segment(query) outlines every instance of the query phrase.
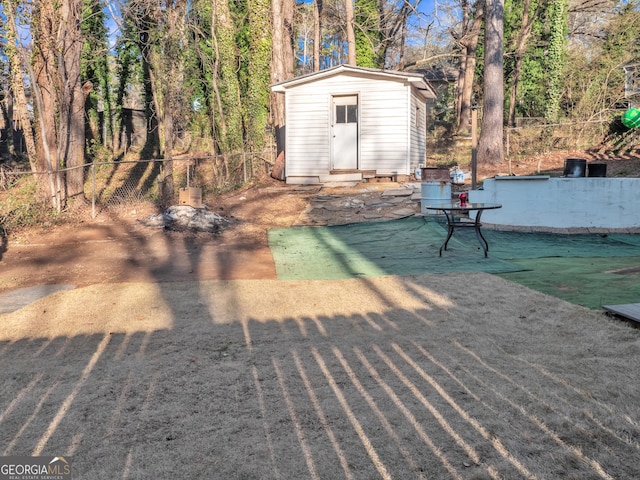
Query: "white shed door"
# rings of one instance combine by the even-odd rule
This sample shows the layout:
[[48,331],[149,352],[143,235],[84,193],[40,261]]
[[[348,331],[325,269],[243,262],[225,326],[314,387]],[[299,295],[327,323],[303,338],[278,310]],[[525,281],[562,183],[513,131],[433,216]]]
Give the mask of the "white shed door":
[[332,157],[332,166],[333,170],[358,169],[358,95],[350,95],[348,96],[334,96],[332,100],[333,107],[332,130],[332,143],[331,147]]

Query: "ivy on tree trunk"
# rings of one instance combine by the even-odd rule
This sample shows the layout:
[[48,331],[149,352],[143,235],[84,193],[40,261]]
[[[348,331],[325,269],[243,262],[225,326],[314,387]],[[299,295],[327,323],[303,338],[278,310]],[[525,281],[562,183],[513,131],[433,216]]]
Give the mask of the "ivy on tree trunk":
[[548,57],[548,80],[545,119],[549,122],[556,122],[560,108],[560,100],[562,92],[562,75],[565,63],[566,53],[567,9],[568,8],[566,0],[552,0],[549,11],[549,28],[550,32],[547,59]]

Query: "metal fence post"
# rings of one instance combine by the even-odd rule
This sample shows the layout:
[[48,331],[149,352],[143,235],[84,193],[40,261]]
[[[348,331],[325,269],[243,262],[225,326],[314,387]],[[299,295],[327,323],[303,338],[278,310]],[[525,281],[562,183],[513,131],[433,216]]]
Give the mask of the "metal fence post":
[[96,218],[95,205],[95,164],[93,163],[91,164],[92,184],[92,218],[94,219]]
[[245,184],[247,181],[247,172],[246,157],[246,153],[247,152],[243,151],[243,179]]

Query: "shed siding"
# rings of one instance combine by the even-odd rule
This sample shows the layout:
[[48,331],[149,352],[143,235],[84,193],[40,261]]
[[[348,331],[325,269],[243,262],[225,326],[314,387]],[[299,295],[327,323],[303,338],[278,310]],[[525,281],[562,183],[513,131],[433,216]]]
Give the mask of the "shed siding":
[[410,123],[411,127],[410,146],[410,170],[414,171],[418,164],[422,163],[426,163],[426,103],[418,96],[417,92],[412,91],[411,100],[411,118]]
[[323,94],[312,84],[299,87],[287,92],[286,105],[287,130],[286,135],[286,176],[318,175],[327,173],[330,169],[329,119],[330,111],[329,97]]
[[405,174],[408,170],[407,159],[408,152],[407,135],[407,125],[408,121],[407,110],[407,87],[401,82],[386,82],[376,81],[371,90],[371,94],[362,100],[361,155],[361,161],[362,169],[370,169],[382,174],[389,173]]
[[[359,158],[358,169],[363,170],[374,170],[380,174],[409,174],[418,163],[425,160],[425,102],[410,85],[401,80],[373,78],[351,73],[327,77],[293,86],[286,90],[286,176],[314,176],[326,174],[331,170],[331,132],[332,96],[341,95],[358,95],[359,113]],[[420,115],[416,124],[416,107]]]

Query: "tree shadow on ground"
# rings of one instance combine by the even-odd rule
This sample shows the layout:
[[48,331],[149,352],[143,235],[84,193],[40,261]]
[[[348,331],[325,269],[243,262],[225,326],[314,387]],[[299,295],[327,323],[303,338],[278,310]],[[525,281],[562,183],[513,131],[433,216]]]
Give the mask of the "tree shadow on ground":
[[[69,457],[77,478],[157,478],[180,474],[183,478],[269,478],[550,478],[636,478],[640,457],[636,447],[638,406],[627,400],[637,397],[638,332],[595,314],[485,274],[362,279],[337,282],[180,282],[150,285],[145,294],[125,285],[109,285],[112,297],[79,296],[94,305],[56,305],[59,314],[75,309],[78,334],[58,334],[0,340],[0,358],[5,378],[0,405],[0,451],[4,455],[49,453]],[[136,295],[147,302],[144,309],[132,309]],[[463,279],[476,287],[461,289]],[[39,316],[47,324],[52,313]]]

